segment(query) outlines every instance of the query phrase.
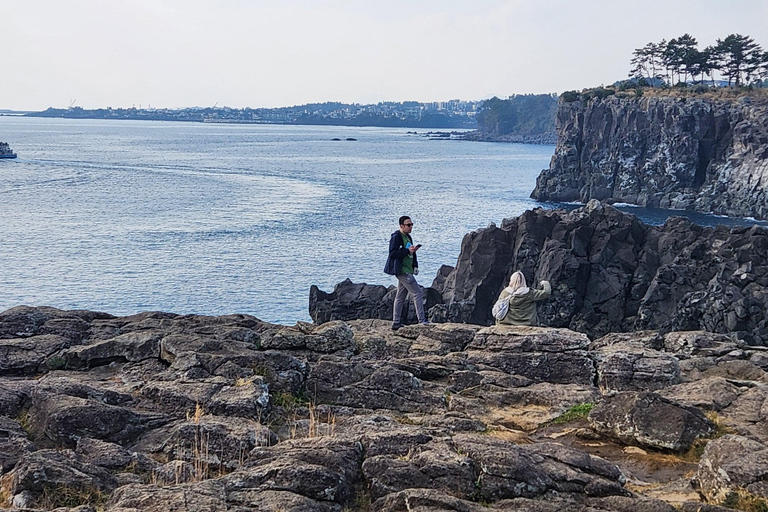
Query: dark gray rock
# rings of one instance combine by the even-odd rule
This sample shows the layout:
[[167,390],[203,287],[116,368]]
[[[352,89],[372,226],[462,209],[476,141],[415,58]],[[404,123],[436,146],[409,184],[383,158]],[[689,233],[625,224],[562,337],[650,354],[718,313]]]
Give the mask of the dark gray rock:
[[190,381],[156,381],[148,383],[142,388],[142,395],[156,404],[158,410],[180,417],[195,413],[198,407],[207,413],[237,416],[256,419],[266,416],[269,408],[269,392],[262,376],[245,379],[239,386],[220,377]]
[[68,339],[72,342],[76,342],[84,338],[90,329],[90,323],[96,320],[115,318],[105,313],[86,311],[65,311],[50,307],[39,307],[19,306],[0,313],[0,338],[16,338],[47,334],[60,336]]
[[706,410],[721,411],[738,399],[743,389],[721,377],[711,377],[692,382],[675,385],[658,391],[658,394],[677,403]]
[[289,439],[274,447],[256,448],[250,453],[243,468],[220,479],[228,492],[249,490],[256,491],[272,490],[289,491],[317,501],[347,504],[354,498],[356,486],[360,483],[361,478],[362,446],[354,440],[338,438]]
[[538,445],[519,446],[493,438],[459,434],[452,439],[457,452],[465,454],[473,460],[478,469],[477,494],[481,499],[494,502],[507,498],[540,496],[551,491],[567,493],[574,492],[591,496],[630,495],[622,486],[623,478],[619,470],[605,461],[560,445]]
[[447,445],[431,443],[428,447],[423,445],[415,450],[396,457],[388,455],[368,456],[362,466],[363,474],[369,483],[372,501],[392,493],[411,488],[429,488],[440,489],[465,498],[473,497],[475,490],[475,483],[479,475],[474,463],[468,456],[459,454]]
[[140,413],[128,408],[109,405],[98,401],[68,396],[43,393],[33,398],[33,404],[29,413],[30,426],[37,439],[45,439],[56,445],[74,447],[79,437],[89,437],[121,444],[131,443],[147,430],[162,425],[169,420],[163,415]]
[[715,431],[715,425],[700,411],[693,407],[679,405],[651,392],[640,393],[632,392],[622,392],[604,397],[589,413],[589,422],[594,430],[604,435],[610,436],[630,444],[636,444],[653,448],[677,451],[686,451],[696,439],[709,435]]
[[621,98],[609,96],[603,99],[569,102],[561,100],[556,120],[558,144],[549,168],[542,171],[531,197],[545,201],[587,201],[595,199],[629,203],[650,207],[688,209],[744,217],[767,218],[768,201],[757,183],[767,160],[768,106],[765,99],[747,102],[724,99],[665,97]]
[[111,512],[227,512],[226,498],[222,496],[223,492],[222,485],[214,481],[193,484],[186,484],[167,487],[137,484],[121,486],[112,493],[104,506],[105,511]]
[[[142,453],[162,455],[169,460],[177,460],[202,463],[212,471],[231,470],[241,466],[253,448],[277,444],[277,436],[267,427],[255,421],[244,418],[205,415],[199,418],[176,423],[152,430],[145,435],[131,448]],[[201,457],[200,453],[205,453],[205,457]]]
[[727,497],[729,493],[740,488],[745,488],[752,484],[768,480],[768,447],[762,443],[737,435],[727,435],[708,443],[700,461],[694,480],[700,493],[710,502],[717,503],[721,502]]
[[738,398],[732,402],[719,413],[729,424],[737,427],[737,431],[743,434],[756,439],[764,443],[768,443],[768,389],[763,386],[755,386],[743,390]]
[[[320,324],[334,320],[377,319],[391,320],[393,316],[393,306],[397,286],[369,285],[365,283],[355,283],[347,279],[335,286],[333,292],[329,293],[324,292],[314,285],[310,286],[309,310],[310,316],[316,324]],[[441,302],[440,293],[435,289],[422,287],[424,291],[425,311],[429,310]],[[404,324],[413,324],[418,322],[413,302],[409,297],[404,305],[401,318]]]
[[64,487],[73,490],[109,492],[118,486],[114,477],[103,468],[85,462],[76,454],[70,450],[40,450],[23,456],[9,475],[11,482],[9,490],[12,495],[16,495],[28,491],[37,497],[45,491],[55,491],[57,487]]
[[44,363],[60,351],[70,346],[71,342],[66,338],[55,335],[40,335],[27,338],[5,339],[0,339],[0,375],[28,375],[49,370]]
[[22,410],[29,397],[32,387],[28,381],[0,381],[0,415],[8,417],[16,417]]
[[35,447],[29,440],[26,433],[18,422],[6,417],[0,416],[0,476],[11,470],[22,456],[32,451]]
[[680,382],[680,368],[677,358],[663,352],[647,348],[640,343],[628,341],[614,344],[608,344],[592,352],[591,355],[597,365],[597,382],[602,389],[620,391],[656,391]]
[[426,488],[416,488],[389,494],[373,502],[371,508],[371,512],[402,512],[406,511],[419,512],[486,512],[487,508],[477,503],[455,497],[442,491]]
[[316,352],[329,353],[345,350],[353,350],[357,347],[353,340],[353,332],[346,323],[339,321],[331,321],[318,326],[317,325],[300,323],[295,328],[283,328],[261,342],[264,349],[289,350],[303,349]]
[[77,442],[74,452],[86,462],[93,465],[98,466],[111,471],[121,471],[130,468],[135,472],[148,472],[155,468],[155,463],[143,454],[131,451],[119,445],[91,438],[80,438]]
[[[614,332],[639,330],[674,331],[704,331],[723,334],[734,333],[730,339],[707,339],[701,336],[669,340],[670,352],[710,355],[728,346],[768,344],[768,263],[768,229],[756,226],[750,228],[700,227],[685,219],[672,217],[662,226],[646,226],[635,217],[593,200],[584,207],[571,211],[535,209],[505,222],[465,235],[455,269],[437,281],[442,300],[429,311],[432,320],[487,325],[494,323],[490,310],[513,270],[522,270],[531,285],[547,279],[552,284],[553,296],[537,304],[540,325],[569,328],[595,338]],[[391,319],[390,315],[352,308],[347,318],[370,318]],[[343,299],[336,297],[335,307],[344,308]],[[647,347],[659,350],[662,346]]]
[[320,402],[353,407],[379,409],[389,409],[407,412],[431,412],[445,408],[444,397],[440,389],[415,377],[412,373],[383,364],[323,360],[313,365],[307,380],[307,392]]
[[160,341],[163,336],[163,331],[146,330],[128,333],[106,340],[83,346],[73,347],[62,352],[61,356],[66,362],[67,368],[78,368],[89,367],[107,364],[114,361],[126,361],[135,362],[160,357]]

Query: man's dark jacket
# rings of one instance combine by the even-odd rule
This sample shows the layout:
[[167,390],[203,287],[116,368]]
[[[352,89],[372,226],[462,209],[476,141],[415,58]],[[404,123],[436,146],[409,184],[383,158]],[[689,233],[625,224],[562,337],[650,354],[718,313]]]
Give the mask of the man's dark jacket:
[[[405,246],[403,239],[405,237],[413,244],[410,235],[404,234],[399,230],[396,230],[391,236],[389,246],[389,254],[385,265],[384,272],[390,275],[400,275],[403,260],[410,252]],[[415,252],[413,254],[413,267],[414,269],[418,267],[417,256]]]

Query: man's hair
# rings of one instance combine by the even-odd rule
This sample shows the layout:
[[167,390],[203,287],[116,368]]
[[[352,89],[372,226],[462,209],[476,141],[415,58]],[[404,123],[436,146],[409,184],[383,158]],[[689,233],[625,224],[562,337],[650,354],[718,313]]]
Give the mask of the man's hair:
[[410,220],[410,217],[408,216],[401,216],[399,219],[399,224],[403,226],[406,221],[406,220]]

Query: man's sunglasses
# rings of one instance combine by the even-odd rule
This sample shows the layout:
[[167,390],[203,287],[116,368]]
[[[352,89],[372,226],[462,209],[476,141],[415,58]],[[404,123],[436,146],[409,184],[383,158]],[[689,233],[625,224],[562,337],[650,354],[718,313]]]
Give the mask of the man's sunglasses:
[[404,226],[409,227],[413,226],[413,223],[408,223],[404,224]]

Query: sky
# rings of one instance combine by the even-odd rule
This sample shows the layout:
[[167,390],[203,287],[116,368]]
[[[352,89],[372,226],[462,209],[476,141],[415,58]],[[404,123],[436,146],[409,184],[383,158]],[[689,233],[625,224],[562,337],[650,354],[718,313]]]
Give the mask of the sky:
[[646,44],[691,33],[702,48],[733,33],[751,36],[768,50],[768,0],[269,0],[0,0],[0,109],[33,110],[74,105],[85,108],[122,107],[178,108],[195,106],[276,107],[318,102],[375,103],[381,101],[422,101],[473,100],[529,93],[556,93],[607,84],[627,77],[632,51]]

